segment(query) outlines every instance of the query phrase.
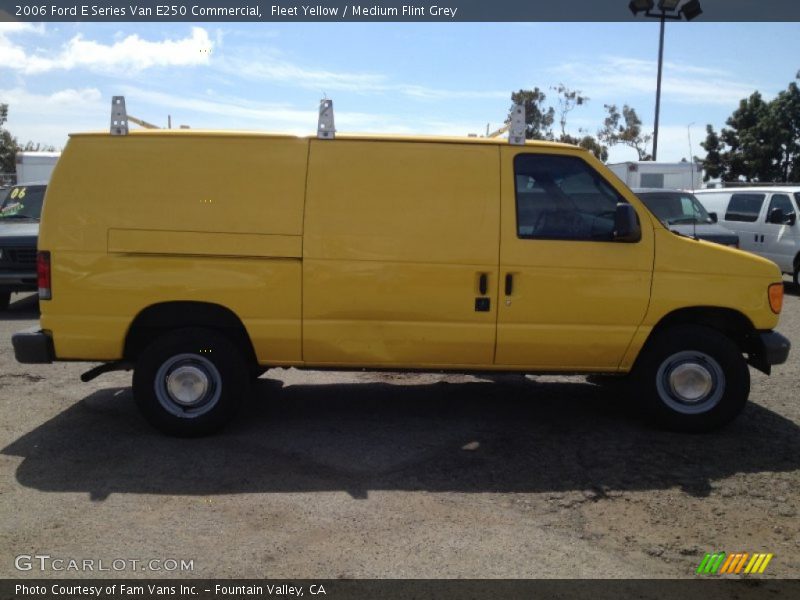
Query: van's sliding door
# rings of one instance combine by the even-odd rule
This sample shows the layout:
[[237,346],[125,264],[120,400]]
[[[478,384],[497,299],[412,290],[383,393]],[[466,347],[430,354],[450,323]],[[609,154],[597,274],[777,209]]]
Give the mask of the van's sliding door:
[[499,229],[499,152],[495,145],[356,140],[311,140],[303,250],[303,359],[308,364],[419,367],[493,364],[497,308]]

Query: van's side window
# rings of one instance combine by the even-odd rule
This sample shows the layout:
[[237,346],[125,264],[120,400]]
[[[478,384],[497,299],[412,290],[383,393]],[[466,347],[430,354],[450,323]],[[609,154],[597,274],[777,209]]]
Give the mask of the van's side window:
[[730,221],[749,222],[753,222],[757,221],[759,215],[765,198],[765,194],[744,193],[734,193],[731,197],[725,216],[725,220]]
[[790,197],[785,194],[774,194],[771,199],[767,213],[765,217],[765,221],[769,222],[769,216],[773,209],[777,208],[781,209],[785,216],[789,216],[795,214],[795,209]]
[[518,237],[532,239],[612,241],[616,204],[626,200],[593,169],[580,158],[568,156],[533,154],[518,154],[514,161]]

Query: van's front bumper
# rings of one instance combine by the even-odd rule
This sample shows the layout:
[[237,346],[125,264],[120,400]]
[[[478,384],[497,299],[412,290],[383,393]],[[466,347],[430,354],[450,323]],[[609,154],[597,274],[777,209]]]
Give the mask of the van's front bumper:
[[17,333],[12,336],[12,343],[16,359],[19,363],[28,364],[52,363],[55,358],[53,342],[50,333],[34,327]]
[[751,343],[751,349],[748,362],[756,368],[767,374],[770,374],[771,366],[785,363],[788,358],[791,347],[791,343],[785,336],[773,331],[761,331],[753,339]]

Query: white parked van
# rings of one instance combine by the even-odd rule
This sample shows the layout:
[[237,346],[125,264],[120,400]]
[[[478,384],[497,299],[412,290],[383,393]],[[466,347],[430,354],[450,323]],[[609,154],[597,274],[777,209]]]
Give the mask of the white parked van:
[[800,265],[800,223],[798,223],[798,206],[800,206],[800,187],[762,186],[758,187],[728,188],[695,191],[695,195],[708,211],[717,213],[719,223],[739,235],[741,249],[755,253],[773,261],[779,266],[782,272],[792,274],[795,284],[798,284]]

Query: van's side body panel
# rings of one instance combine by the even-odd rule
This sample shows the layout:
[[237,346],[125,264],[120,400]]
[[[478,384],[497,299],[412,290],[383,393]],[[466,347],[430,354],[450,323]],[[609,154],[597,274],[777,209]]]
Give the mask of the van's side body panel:
[[[491,366],[493,362],[497,303],[499,230],[499,151],[496,145],[478,145],[355,140],[311,141],[303,258],[303,358],[308,364],[418,367],[458,365]],[[487,298],[488,310],[475,311],[477,297]],[[480,275],[486,275],[486,292],[479,293]]]
[[656,248],[651,299],[647,313],[620,366],[623,371],[629,371],[653,328],[665,317],[681,309],[697,307],[729,309],[745,316],[756,330],[771,330],[778,325],[778,316],[770,309],[767,291],[769,284],[781,281],[781,276],[775,264],[764,258],[733,248],[706,241],[679,236],[662,227],[654,229]]
[[[41,327],[51,332],[57,359],[110,361],[122,358],[126,336],[137,314],[156,304],[193,300],[222,306],[241,319],[261,365],[481,369],[545,371],[628,371],[656,323],[673,311],[696,306],[730,308],[741,313],[759,330],[772,329],[778,321],[767,305],[767,285],[781,280],[774,263],[721,246],[682,238],[666,230],[622,183],[585,151],[559,144],[534,143],[519,147],[492,140],[434,140],[340,137],[334,140],[310,140],[276,135],[193,132],[137,132],[127,136],[73,135],[55,170],[45,203],[39,248],[51,252],[53,299],[42,301]],[[632,243],[518,238],[513,158],[521,153],[564,155],[583,160],[635,208],[642,224],[642,240]],[[506,274],[514,275],[514,293],[506,295],[502,284]]]
[[112,360],[121,358],[126,333],[135,316],[150,305],[173,301],[198,301],[217,304],[233,311],[246,326],[259,360],[287,363],[301,362],[301,250],[308,141],[295,138],[251,136],[233,134],[178,136],[151,132],[131,136],[83,135],[72,137],[54,173],[49,194],[58,201],[46,204],[39,245],[52,253],[52,298],[42,312],[42,328],[53,330],[56,356],[69,359]]
[[[654,253],[653,225],[648,211],[609,171],[587,153],[574,150],[506,146],[502,148],[502,199],[501,278],[509,274],[513,277],[513,292],[508,296],[501,290],[496,363],[539,370],[560,370],[573,371],[616,370],[647,310]],[[580,157],[631,203],[637,211],[642,225],[642,239],[635,243],[519,238],[517,234],[514,157],[521,154],[542,154]]]

